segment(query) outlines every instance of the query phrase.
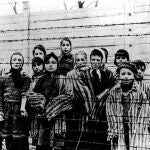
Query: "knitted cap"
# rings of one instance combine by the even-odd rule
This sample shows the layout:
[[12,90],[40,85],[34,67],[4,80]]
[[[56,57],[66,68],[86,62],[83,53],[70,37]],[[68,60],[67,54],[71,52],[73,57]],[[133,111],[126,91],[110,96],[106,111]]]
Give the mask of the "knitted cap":
[[125,62],[121,63],[118,67],[116,71],[118,75],[119,74],[121,69],[124,68],[126,68],[130,70],[136,75],[137,74],[137,70],[134,64],[130,62]]

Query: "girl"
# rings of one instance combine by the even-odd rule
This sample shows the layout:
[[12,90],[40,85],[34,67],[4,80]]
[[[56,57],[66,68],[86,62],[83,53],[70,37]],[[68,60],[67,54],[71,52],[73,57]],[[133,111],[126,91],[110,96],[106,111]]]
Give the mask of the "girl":
[[4,125],[2,128],[1,132],[1,136],[6,139],[6,148],[12,150],[17,149],[15,150],[20,150],[20,149],[24,150],[28,150],[28,120],[26,120],[26,117],[21,116],[21,111],[25,111],[21,109],[21,103],[25,103],[24,102],[26,98],[26,94],[25,94],[29,88],[30,84],[30,78],[23,73],[21,73],[22,68],[24,63],[24,59],[20,52],[16,52],[14,53],[13,53],[10,59],[10,63],[11,67],[10,71],[3,76],[1,77],[0,84],[0,116],[5,118],[4,119]]
[[[37,145],[38,135],[38,130],[40,125],[40,121],[39,116],[40,118],[43,112],[44,107],[45,99],[46,98],[42,97],[36,93],[34,91],[33,93],[34,89],[34,88],[39,79],[42,77],[44,69],[44,63],[43,59],[41,59],[40,57],[36,57],[32,59],[32,67],[34,74],[33,74],[29,90],[28,89],[27,95],[28,103],[26,104],[30,104],[30,109],[28,109],[28,114],[31,118],[31,125],[30,136],[32,141],[32,145]],[[30,96],[31,94],[33,98],[33,95],[38,97],[39,98],[33,101],[31,98],[30,100]]]
[[63,38],[60,43],[61,54],[58,58],[58,68],[59,72],[61,75],[65,75],[66,77],[66,75],[69,71],[73,69],[74,65],[74,57],[71,53],[72,47],[71,40],[70,42],[69,38]]
[[[38,94],[37,98],[34,94],[33,98],[31,94],[30,97],[30,98],[33,102],[37,100],[35,99],[38,99],[39,95],[43,95],[45,98],[45,106],[44,108],[48,106],[46,105],[50,102],[59,100],[59,95],[63,92],[65,83],[64,76],[58,74],[57,70],[58,60],[57,56],[53,53],[49,53],[51,54],[46,55],[44,61],[44,66],[45,70],[42,77],[40,78],[35,86],[34,91],[35,93],[39,93]],[[57,147],[61,148],[63,147],[63,143],[65,131],[65,125],[63,116],[59,115],[57,120],[51,120],[49,123],[46,117],[42,118],[41,119],[40,127],[39,132],[39,137],[37,149],[40,150],[50,149],[53,147]]]
[[32,54],[33,52],[33,57],[38,57],[44,60],[44,58],[46,55],[46,51],[43,45],[36,45],[33,49]]
[[134,149],[139,150],[143,150],[148,148],[149,147],[148,142],[148,138],[149,134],[148,130],[149,122],[149,113],[150,115],[149,103],[144,92],[140,89],[136,81],[135,80],[137,73],[137,71],[135,67],[132,63],[126,62],[118,66],[117,70],[118,80],[119,81],[117,85],[112,89],[106,103],[106,110],[109,129],[108,130],[108,138],[111,142],[111,149],[114,150],[132,150]]
[[[61,107],[62,109],[68,112],[65,112],[66,120],[66,126],[67,130],[66,134],[65,147],[67,149],[77,149],[82,147],[83,149],[88,147],[86,141],[84,144],[84,140],[87,140],[85,136],[84,135],[82,136],[82,132],[84,134],[86,129],[85,128],[85,123],[89,113],[90,113],[92,105],[92,99],[94,95],[91,89],[92,88],[89,84],[88,79],[90,79],[85,76],[85,72],[87,69],[87,56],[85,52],[81,51],[75,54],[75,68],[69,72],[67,74],[66,79],[65,94],[68,98],[60,100],[62,101],[62,106],[53,108],[51,105],[55,105],[57,104],[50,103],[47,108],[47,116],[50,120],[54,117],[56,117],[56,114],[60,113],[60,109]],[[83,137],[81,139],[80,136],[81,136]]]

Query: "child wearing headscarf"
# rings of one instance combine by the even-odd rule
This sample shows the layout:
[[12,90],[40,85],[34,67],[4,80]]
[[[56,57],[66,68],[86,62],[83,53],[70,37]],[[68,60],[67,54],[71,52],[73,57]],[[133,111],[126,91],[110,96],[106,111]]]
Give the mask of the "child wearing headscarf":
[[21,73],[24,62],[24,59],[21,53],[17,52],[13,53],[10,59],[10,64],[11,68],[9,72],[4,74],[1,78],[0,83],[0,113],[1,117],[4,117],[4,127],[3,125],[1,132],[0,130],[1,137],[5,138],[6,142],[6,148],[10,150],[18,150],[22,149],[23,150],[27,150],[29,149],[28,144],[28,121],[26,117],[21,116],[21,106],[24,102],[26,98],[26,93],[29,88],[30,84],[30,79],[26,74],[22,73]]
[[149,118],[150,113],[149,102],[146,97],[146,94],[141,89],[138,85],[136,80],[137,70],[133,64],[128,62],[123,62],[125,63],[120,64],[117,69],[116,71],[118,76],[118,82],[114,88],[110,91],[110,94],[107,99],[106,108],[107,117],[108,125],[108,138],[111,142],[111,149],[114,150],[146,150],[149,146],[148,142],[149,134],[148,130],[149,126]]

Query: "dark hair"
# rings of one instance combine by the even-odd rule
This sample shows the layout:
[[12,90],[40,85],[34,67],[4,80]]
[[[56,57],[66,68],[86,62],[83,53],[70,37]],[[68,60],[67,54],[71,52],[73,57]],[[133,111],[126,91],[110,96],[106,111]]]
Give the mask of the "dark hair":
[[129,54],[126,50],[122,49],[119,49],[115,54],[114,64],[117,66],[116,59],[117,56],[123,56],[127,58],[127,61],[129,61]]
[[37,49],[41,50],[44,54],[45,57],[46,55],[46,51],[43,45],[36,45],[33,49],[32,54],[33,52],[33,57],[36,49]]
[[146,65],[144,61],[140,60],[135,60],[131,62],[136,66],[134,67],[139,68],[141,66],[142,67],[143,65],[144,69],[145,72],[146,68]]
[[71,40],[67,37],[63,37],[65,38],[62,38],[60,42],[60,47],[62,45],[63,41],[68,41],[71,47],[72,45]]
[[102,58],[100,59],[103,59],[103,55],[101,51],[99,49],[96,49],[92,50],[92,51],[90,55],[90,60],[91,58],[91,56],[98,56]]
[[52,56],[58,63],[58,58],[52,51],[51,53],[46,55],[44,59],[44,65]]
[[36,63],[40,65],[42,65],[40,64],[44,65],[44,63],[43,59],[39,58],[40,57],[36,57],[32,59],[32,68],[35,63]]

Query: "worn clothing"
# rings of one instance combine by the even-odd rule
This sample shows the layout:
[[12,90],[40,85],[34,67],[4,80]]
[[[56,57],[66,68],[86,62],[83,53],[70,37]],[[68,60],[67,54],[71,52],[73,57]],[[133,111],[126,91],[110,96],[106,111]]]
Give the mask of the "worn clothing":
[[62,54],[58,57],[58,72],[62,75],[66,76],[67,73],[73,69],[74,65],[74,58],[73,54],[69,53],[71,54],[66,55]]
[[89,137],[94,137],[92,140],[92,138],[90,139],[92,143],[96,143],[94,144],[93,144],[91,149],[93,148],[96,150],[97,150],[100,148],[104,150],[110,149],[110,144],[107,140],[107,131],[108,127],[106,115],[106,100],[110,90],[115,84],[115,80],[113,76],[113,73],[105,67],[105,68],[102,69],[102,68],[96,70],[97,75],[95,75],[95,72],[91,70],[89,71],[88,72],[90,76],[92,83],[94,93],[97,98],[93,103],[93,105],[92,110],[90,115],[92,119],[91,124],[88,128],[93,132],[89,132]]
[[5,138],[9,137],[18,138],[22,138],[28,136],[28,119],[25,117],[21,116],[21,112],[20,111],[22,96],[24,96],[28,89],[29,89],[30,83],[30,78],[26,75],[23,72],[20,77],[20,88],[16,88],[14,85],[14,84],[11,73],[7,73],[3,75],[5,76],[1,76],[0,83],[0,110],[3,111],[5,119],[4,121],[4,125],[2,128],[1,132],[1,136]]
[[[125,124],[124,117],[124,109],[125,107],[122,102],[122,97],[123,93],[119,82],[111,91],[106,104],[106,110],[109,129],[108,130],[108,138],[111,142],[111,149],[114,150],[141,150],[145,150],[150,147],[149,146],[148,142],[149,134],[148,130],[150,113],[149,102],[147,99],[145,94],[135,82],[133,87],[129,92],[130,108],[129,106],[128,113],[128,123]],[[127,144],[128,142],[129,146],[128,148]]]
[[[44,118],[41,118],[40,122],[39,136],[38,145],[49,145],[52,147],[59,143],[59,140],[62,142],[61,145],[62,146],[64,145],[62,144],[64,139],[65,133],[65,122],[64,117],[63,115],[59,115],[58,118],[53,119],[48,122],[48,120],[45,115]],[[46,98],[45,107],[46,108],[49,103],[55,101],[53,102],[57,101],[57,97],[63,93],[65,82],[65,77],[61,75],[59,75],[55,73],[49,74],[45,72],[45,73],[39,80],[36,85],[34,89],[34,92],[41,93]]]
[[87,134],[88,130],[87,125],[89,115],[92,109],[93,103],[93,99],[95,99],[94,93],[90,79],[84,71],[79,71],[76,67],[75,69],[69,72],[66,77],[66,85],[65,90],[66,88],[66,94],[70,95],[73,98],[70,98],[70,101],[72,106],[72,110],[71,110],[67,113],[66,114],[66,119],[67,131],[66,136],[65,149],[74,149],[78,147],[78,149],[87,149],[89,148],[87,144],[87,143],[89,139],[87,139]]
[[[38,135],[39,137],[38,132],[39,134],[40,121],[43,114],[43,109],[41,107],[35,106],[34,105],[32,101],[32,97],[30,100],[31,95],[35,94],[34,93],[34,89],[38,81],[42,76],[42,72],[40,75],[33,75],[32,78],[29,90],[27,92],[27,100],[28,98],[27,104],[29,107],[30,108],[26,111],[28,111],[28,115],[30,118],[31,123],[30,126],[30,130],[29,135],[32,139],[32,143],[33,145],[37,145],[38,139]],[[38,98],[39,101],[42,101],[40,100],[42,99]]]

